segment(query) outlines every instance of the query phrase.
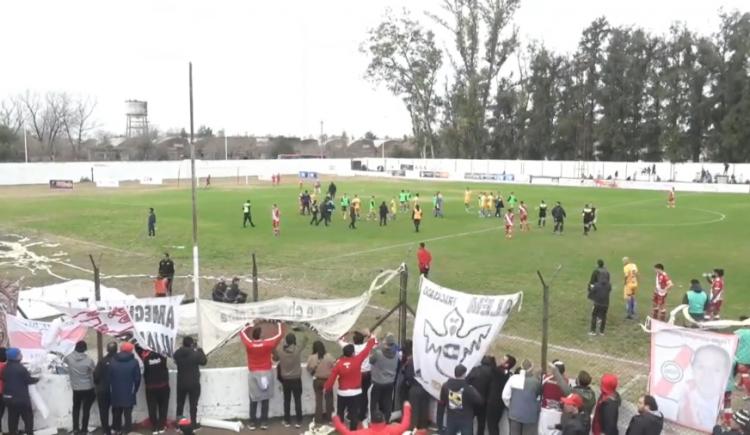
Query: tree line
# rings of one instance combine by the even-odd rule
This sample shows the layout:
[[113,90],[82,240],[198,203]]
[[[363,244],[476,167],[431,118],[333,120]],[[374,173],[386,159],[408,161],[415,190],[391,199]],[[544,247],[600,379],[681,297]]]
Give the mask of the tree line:
[[[642,160],[750,162],[750,13],[721,12],[719,28],[710,35],[700,35],[683,24],[673,24],[666,34],[652,34],[636,26],[614,26],[601,16],[584,29],[574,53],[557,53],[536,42],[522,44],[512,20],[521,0],[442,0],[440,11],[416,20],[407,10],[396,14],[388,10],[380,24],[371,30],[360,48],[370,57],[366,77],[402,98],[412,121],[413,135],[423,157],[576,160]],[[429,25],[445,29],[452,40],[442,49]],[[449,74],[443,79],[438,75],[447,70]]]

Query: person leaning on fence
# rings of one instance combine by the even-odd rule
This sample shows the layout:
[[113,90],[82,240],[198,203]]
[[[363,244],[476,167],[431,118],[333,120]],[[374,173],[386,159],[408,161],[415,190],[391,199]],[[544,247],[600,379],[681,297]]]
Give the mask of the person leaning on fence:
[[315,341],[312,346],[312,352],[307,361],[307,369],[313,378],[313,387],[315,398],[315,412],[314,416],[316,424],[320,424],[330,422],[333,412],[333,392],[331,391],[324,393],[323,388],[327,380],[330,376],[336,361],[330,354],[326,352],[325,346],[322,341]]
[[143,378],[149,418],[154,435],[160,434],[164,432],[166,428],[167,414],[170,396],[169,375],[166,357],[156,352],[143,348],[136,342],[135,347],[136,352],[143,364]]
[[658,409],[658,405],[654,397],[649,395],[643,395],[638,399],[637,408],[637,414],[631,418],[630,422],[626,431],[626,435],[658,435],[662,432],[664,416]]
[[[272,352],[283,338],[285,327],[278,322],[276,332],[271,338],[262,339],[263,330],[262,326],[248,326],[240,332],[240,337],[246,349],[247,366],[249,371],[248,381],[250,404],[250,420],[249,429],[254,430],[259,422],[261,429],[267,429],[268,421],[269,402],[275,389],[272,362]],[[258,402],[261,404],[261,411],[260,422],[257,417]]]
[[[562,390],[564,395],[567,396],[574,393],[581,397],[584,402],[580,411],[586,414],[589,429],[590,427],[590,418],[596,404],[596,393],[591,389],[590,385],[592,381],[590,374],[586,371],[580,371],[576,379],[575,384],[571,386],[566,380],[555,365],[551,363],[549,364],[550,373],[554,376]],[[563,420],[567,417],[563,414]]]
[[543,374],[542,378],[541,397],[539,423],[539,435],[553,434],[554,429],[550,429],[559,425],[562,417],[562,404],[561,399],[565,396],[561,384],[568,385],[568,379],[564,376],[565,370],[565,366],[563,362],[559,360],[555,360],[549,365],[554,366],[563,379],[560,383],[552,373]]
[[516,358],[509,354],[504,355],[500,364],[493,370],[485,406],[486,408],[487,428],[490,435],[499,435],[499,424],[506,407],[502,399],[502,392],[507,382],[516,363]]
[[117,342],[108,342],[106,349],[107,353],[98,361],[94,369],[93,378],[95,386],[97,402],[102,430],[104,435],[111,435],[110,421],[111,407],[111,397],[109,389],[109,372],[110,366],[117,352]]
[[393,408],[393,396],[394,388],[399,361],[398,360],[398,348],[395,337],[389,333],[385,338],[371,353],[369,359],[371,366],[371,378],[372,384],[370,406],[370,412],[371,416],[377,411],[381,412],[384,417],[386,423],[390,422],[391,415]]
[[182,417],[186,398],[189,402],[189,411],[192,424],[197,428],[197,408],[201,393],[200,372],[200,366],[205,366],[207,363],[207,358],[203,350],[199,347],[192,337],[188,336],[183,338],[183,346],[174,352],[173,358],[177,368],[176,397],[176,415]]
[[599,259],[597,262],[597,268],[592,273],[588,288],[588,298],[592,301],[593,305],[591,316],[590,328],[589,335],[597,335],[597,322],[599,323],[598,334],[603,335],[605,331],[610,295],[612,288],[610,280],[610,275],[604,264],[603,260]]
[[291,400],[293,395],[295,406],[295,428],[300,428],[302,421],[302,392],[301,369],[301,354],[308,342],[308,337],[303,335],[301,344],[297,344],[297,337],[291,332],[285,336],[285,340],[276,347],[273,352],[273,356],[279,362],[278,369],[278,374],[282,384],[283,398],[284,426],[289,427],[291,423],[290,412]]
[[[368,403],[368,394],[371,384],[371,365],[368,358],[365,358],[361,364],[361,388],[362,392],[359,399],[360,401],[358,408],[357,407],[359,413],[358,420],[363,422],[366,418],[369,410]],[[366,339],[369,337],[376,337],[372,335],[368,329],[361,331],[354,331],[352,334],[352,343],[354,347],[354,354],[358,355],[363,352],[366,346]],[[343,349],[348,343],[342,338],[339,339],[339,344]]]
[[128,342],[123,342],[120,347],[120,352],[116,354],[114,359],[110,366],[110,374],[109,372],[111,401],[113,412],[113,420],[112,427],[116,432],[128,434],[132,428],[132,415],[133,409],[136,404],[136,396],[141,383],[141,374],[140,367],[133,354],[134,346]]
[[360,407],[363,401],[363,378],[362,367],[376,343],[375,335],[371,335],[360,352],[355,353],[355,345],[348,344],[343,347],[342,355],[336,363],[330,376],[323,387],[325,392],[332,391],[334,383],[338,382],[337,401],[336,412],[338,417],[342,419],[346,418],[345,412],[348,411],[349,425],[350,430],[356,430],[361,418]]
[[538,376],[533,373],[533,364],[528,360],[524,360],[518,373],[510,377],[503,390],[502,399],[509,411],[509,435],[526,435],[536,429],[539,418],[540,408],[540,404],[541,384]]
[[[462,364],[458,364],[454,370],[454,378],[449,379],[442,385],[438,401],[437,418],[437,422],[440,427],[440,433],[444,435],[472,435],[473,431],[474,415],[474,410],[484,405],[485,398],[472,386],[466,381],[465,376],[468,370]],[[445,413],[445,425],[443,428],[443,417]]]
[[29,386],[37,383],[39,379],[32,377],[27,369],[21,362],[23,357],[21,351],[17,348],[8,348],[6,351],[7,362],[2,374],[3,392],[3,401],[6,407],[8,415],[8,425],[9,433],[14,435],[19,433],[18,428],[19,418],[23,420],[25,431],[28,434],[34,434],[34,418],[29,390]]
[[85,341],[80,341],[75,344],[75,350],[63,359],[68,368],[68,372],[73,393],[73,431],[75,434],[84,433],[88,433],[90,410],[96,397],[93,377],[95,368],[95,364],[91,358],[86,354],[87,346]]

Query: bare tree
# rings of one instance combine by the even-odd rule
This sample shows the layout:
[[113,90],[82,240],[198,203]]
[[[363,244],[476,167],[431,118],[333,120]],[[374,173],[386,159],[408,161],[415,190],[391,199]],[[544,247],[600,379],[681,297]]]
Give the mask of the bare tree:
[[71,147],[74,159],[79,159],[81,156],[81,146],[89,132],[93,130],[96,126],[92,119],[92,115],[96,106],[96,101],[88,98],[78,98],[68,104],[67,109],[62,115],[62,127],[69,142]]
[[19,97],[26,112],[26,118],[31,128],[33,136],[46,147],[48,156],[51,160],[55,160],[56,156],[56,146],[58,138],[62,130],[63,124],[62,120],[70,107],[70,99],[67,94],[61,93],[49,92],[42,98],[38,94],[28,91]]
[[14,134],[18,134],[24,123],[24,119],[23,106],[18,97],[11,97],[10,99],[4,100],[0,103],[0,126],[5,126]]

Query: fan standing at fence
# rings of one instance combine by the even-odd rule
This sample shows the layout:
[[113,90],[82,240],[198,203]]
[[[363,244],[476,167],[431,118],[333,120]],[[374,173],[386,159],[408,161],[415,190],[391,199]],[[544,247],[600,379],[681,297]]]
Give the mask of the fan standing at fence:
[[165,430],[170,396],[169,375],[166,357],[155,352],[143,348],[136,343],[135,348],[136,353],[143,363],[143,379],[145,386],[146,399],[149,418],[152,428],[153,434],[160,434]]
[[275,389],[274,384],[275,377],[272,366],[272,352],[282,339],[284,332],[284,327],[279,323],[275,334],[271,337],[266,339],[262,338],[263,327],[259,326],[248,326],[240,332],[240,337],[246,349],[247,366],[249,371],[248,384],[250,399],[250,420],[249,429],[254,430],[259,422],[257,415],[258,402],[261,406],[260,429],[267,429],[268,420],[269,402]]
[[[64,361],[68,367],[68,371],[71,387],[73,391],[73,430],[76,434],[82,431],[87,434],[88,430],[90,410],[96,397],[94,386],[94,376],[95,364],[91,358],[86,354],[87,346],[85,341],[80,341],[75,344],[75,351],[65,357]],[[82,410],[82,420],[80,415]]]
[[284,414],[283,425],[288,428],[291,424],[290,413],[291,400],[294,399],[295,405],[295,428],[300,428],[302,421],[302,400],[301,359],[300,355],[307,345],[308,339],[307,335],[302,337],[302,342],[298,345],[295,334],[290,332],[286,336],[283,343],[273,350],[273,355],[275,359],[279,361],[278,370],[279,377],[282,384],[283,398],[283,410]]
[[173,358],[177,367],[177,389],[176,393],[177,397],[176,410],[178,417],[183,415],[184,406],[186,398],[189,400],[189,411],[192,424],[197,428],[197,406],[201,394],[200,373],[200,366],[204,366],[208,363],[206,356],[202,349],[197,345],[192,337],[187,336],[183,338],[183,346],[174,353]]

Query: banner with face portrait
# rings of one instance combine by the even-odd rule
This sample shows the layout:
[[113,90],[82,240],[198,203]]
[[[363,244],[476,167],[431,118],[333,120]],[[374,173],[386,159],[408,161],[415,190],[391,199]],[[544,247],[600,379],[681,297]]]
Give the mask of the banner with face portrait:
[[725,334],[685,328],[651,319],[651,365],[649,387],[650,394],[655,398],[664,417],[683,426],[704,432],[710,432],[716,423],[727,386],[731,381],[733,361],[738,339],[734,334]]
[[480,295],[468,294],[442,287],[423,277],[420,282],[420,293],[413,331],[413,354],[415,373],[418,380],[433,397],[438,398],[442,384],[454,375],[455,366],[461,364],[470,369],[479,364],[492,342],[501,330],[513,307],[521,301],[522,293],[507,295]]

